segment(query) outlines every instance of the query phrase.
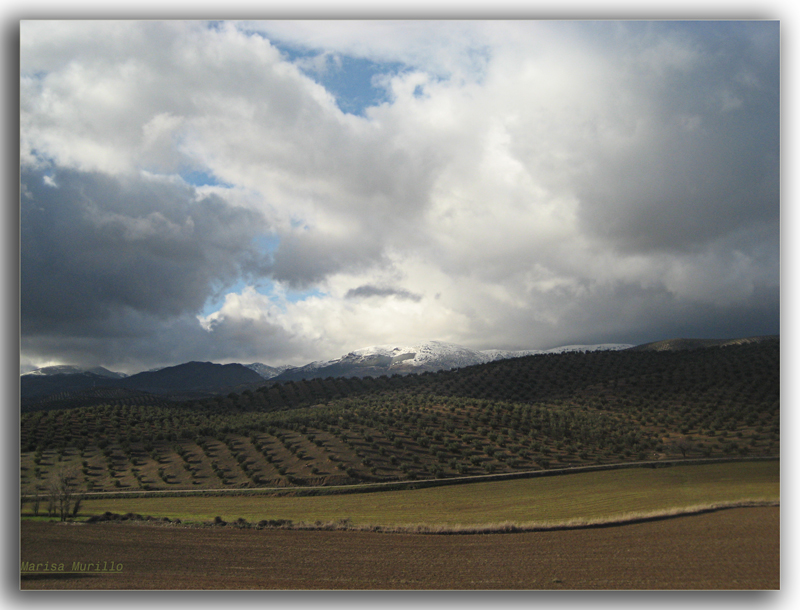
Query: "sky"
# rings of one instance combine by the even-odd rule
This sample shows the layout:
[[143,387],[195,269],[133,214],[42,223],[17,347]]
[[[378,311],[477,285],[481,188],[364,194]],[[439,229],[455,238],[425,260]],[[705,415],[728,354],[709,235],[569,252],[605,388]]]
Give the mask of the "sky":
[[735,337],[780,333],[780,24],[776,21],[230,21],[23,21],[20,26],[20,369],[60,363],[98,365],[129,373],[191,360],[300,365],[372,345],[440,340],[478,349],[544,349],[568,344],[639,343],[675,337]]

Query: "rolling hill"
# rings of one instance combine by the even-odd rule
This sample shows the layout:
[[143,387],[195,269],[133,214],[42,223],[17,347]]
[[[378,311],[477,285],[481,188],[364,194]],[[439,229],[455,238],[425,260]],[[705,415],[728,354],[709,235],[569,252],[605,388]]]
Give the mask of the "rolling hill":
[[21,418],[22,487],[42,487],[59,468],[80,466],[78,477],[83,488],[99,490],[202,489],[311,485],[431,479],[565,467],[683,458],[780,455],[780,341],[776,338],[695,349],[575,352],[531,355],[433,373],[371,377],[326,377],[303,381],[265,382],[255,389],[170,404],[154,396],[135,399],[109,397],[105,403],[69,409],[24,413]]

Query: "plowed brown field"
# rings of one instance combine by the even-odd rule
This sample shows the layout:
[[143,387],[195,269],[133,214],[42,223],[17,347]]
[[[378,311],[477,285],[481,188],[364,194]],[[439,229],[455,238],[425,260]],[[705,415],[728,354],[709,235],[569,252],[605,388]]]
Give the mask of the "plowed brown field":
[[[22,561],[64,564],[65,573],[22,574],[21,589],[777,589],[780,585],[779,507],[733,509],[639,524],[590,529],[509,534],[456,535],[385,534],[347,531],[243,530],[228,527],[200,529],[158,526],[106,524],[88,525],[63,525],[24,521],[21,526]],[[121,562],[123,571],[112,573],[71,573],[74,562]]]

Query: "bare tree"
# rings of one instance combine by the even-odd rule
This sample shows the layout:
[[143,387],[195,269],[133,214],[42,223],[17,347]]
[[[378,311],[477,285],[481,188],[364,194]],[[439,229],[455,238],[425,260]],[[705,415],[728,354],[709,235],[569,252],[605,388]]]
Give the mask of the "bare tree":
[[77,488],[76,479],[76,472],[74,468],[61,468],[56,472],[49,485],[49,505],[48,510],[51,517],[56,511],[61,521],[66,521],[70,514],[71,509],[75,500],[75,493]]

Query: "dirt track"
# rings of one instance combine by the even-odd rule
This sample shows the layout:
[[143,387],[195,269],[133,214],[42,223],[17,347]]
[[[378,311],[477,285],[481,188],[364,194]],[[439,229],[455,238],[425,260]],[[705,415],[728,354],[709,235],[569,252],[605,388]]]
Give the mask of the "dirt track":
[[[311,531],[208,529],[135,525],[62,525],[22,522],[22,561],[64,563],[66,573],[24,574],[21,579],[22,589],[775,589],[780,587],[779,507],[735,509],[641,524],[595,529],[514,534],[468,535],[425,535]],[[73,562],[120,562],[124,568],[118,573],[69,573]]]

